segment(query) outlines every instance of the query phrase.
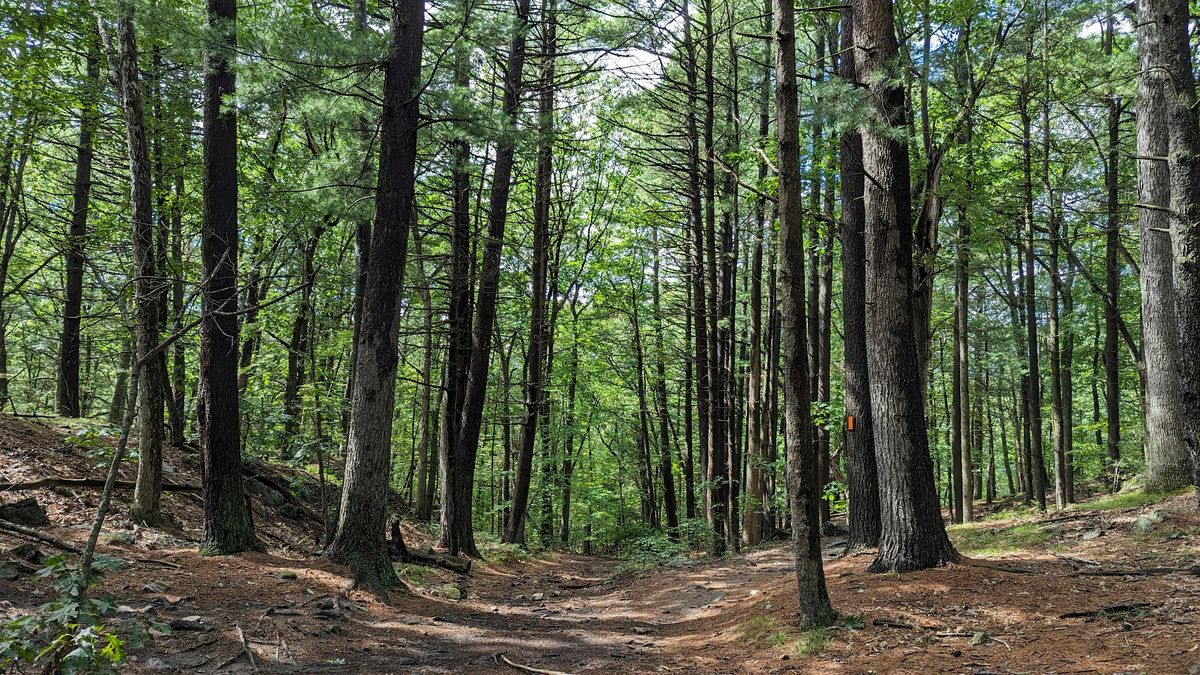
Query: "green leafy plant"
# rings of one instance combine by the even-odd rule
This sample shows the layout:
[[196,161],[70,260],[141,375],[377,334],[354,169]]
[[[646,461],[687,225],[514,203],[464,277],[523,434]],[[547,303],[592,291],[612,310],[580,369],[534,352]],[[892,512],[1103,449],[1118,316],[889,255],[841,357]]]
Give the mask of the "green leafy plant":
[[31,613],[11,620],[0,631],[0,668],[7,669],[21,662],[43,668],[46,672],[79,673],[112,672],[127,658],[126,648],[138,648],[150,640],[149,628],[168,634],[171,628],[161,622],[135,617],[116,622],[104,620],[116,612],[117,606],[112,596],[86,592],[99,585],[105,571],[118,571],[125,563],[115,557],[96,555],[91,573],[86,579],[80,567],[69,565],[63,555],[48,558],[45,566],[36,573],[40,577],[52,580],[58,596]]

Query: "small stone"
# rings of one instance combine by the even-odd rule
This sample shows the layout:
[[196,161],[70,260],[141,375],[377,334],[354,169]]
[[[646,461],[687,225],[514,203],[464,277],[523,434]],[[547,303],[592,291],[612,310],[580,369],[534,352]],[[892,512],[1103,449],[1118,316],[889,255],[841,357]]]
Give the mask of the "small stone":
[[443,591],[446,597],[453,600],[461,600],[463,595],[460,588],[453,584],[448,584],[444,587]]
[[143,586],[142,591],[148,593],[162,593],[169,589],[172,585],[168,582],[163,580],[156,580],[150,582]]
[[985,633],[980,631],[981,632],[975,632],[971,639],[967,642],[971,646],[979,646],[989,641],[990,637]]
[[296,580],[298,577],[297,572],[288,570],[279,573],[278,578],[284,580]]
[[135,539],[132,533],[122,531],[117,531],[106,536],[105,541],[111,545],[129,545],[134,543]]
[[553,590],[552,592],[551,590],[551,596],[554,597],[559,597],[563,594],[561,592],[557,590]]
[[641,626],[635,626],[633,629],[636,634],[643,635],[647,634],[651,631],[649,628]]
[[540,592],[534,593],[531,597],[532,600],[536,602],[540,602],[544,600],[544,594]]
[[210,630],[210,626],[207,625],[201,617],[197,615],[173,619],[168,624],[173,630],[188,631],[205,631]]
[[1084,532],[1081,536],[1081,540],[1093,540],[1098,538],[1103,535],[1103,531],[1098,529]]

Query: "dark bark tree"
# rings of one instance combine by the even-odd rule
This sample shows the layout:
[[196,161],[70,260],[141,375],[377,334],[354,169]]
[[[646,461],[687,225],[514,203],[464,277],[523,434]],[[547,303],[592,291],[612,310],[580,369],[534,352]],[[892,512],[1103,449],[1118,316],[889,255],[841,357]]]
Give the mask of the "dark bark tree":
[[[862,164],[862,139],[855,129],[845,129],[840,136],[842,242],[842,288],[844,405],[847,417],[844,447],[849,493],[848,544],[851,548],[872,547],[878,544],[880,535],[880,510],[878,475],[873,434],[867,355],[865,276],[864,205],[864,178]],[[840,75],[849,82],[856,82],[856,68],[852,50],[854,39],[852,10],[848,8],[842,13]]]
[[[763,404],[764,392],[762,354],[763,350],[762,287],[764,240],[768,236],[770,224],[766,196],[760,194],[755,204],[755,228],[751,258],[749,301],[749,352],[746,412],[746,488],[744,498],[742,533],[744,543],[752,546],[761,543],[766,527],[767,504],[765,464],[765,428],[771,424],[766,418]],[[762,82],[760,86],[759,133],[760,142],[765,146],[770,135],[771,61],[764,58]],[[764,35],[771,35],[773,23],[771,0],[767,0],[763,17]],[[758,178],[761,185],[768,177],[768,164],[764,155],[758,163]]]
[[79,377],[80,361],[80,333],[88,216],[92,182],[93,138],[98,122],[97,100],[100,93],[99,61],[98,50],[90,45],[86,63],[86,77],[81,98],[78,144],[76,159],[71,218],[67,241],[65,288],[57,386],[57,408],[60,416],[75,417],[81,416],[81,402]]
[[826,591],[821,554],[819,513],[817,505],[822,489],[817,480],[817,459],[812,441],[804,302],[804,237],[799,169],[799,140],[794,5],[790,2],[776,2],[774,9],[774,52],[779,182],[778,199],[780,230],[781,304],[784,347],[787,357],[785,387],[785,411],[787,422],[787,484],[795,558],[801,627],[817,627],[831,624],[837,618]]
[[1040,510],[1046,510],[1046,480],[1042,427],[1042,395],[1038,335],[1038,316],[1036,306],[1035,230],[1032,161],[1031,115],[1029,108],[1032,99],[1031,86],[1033,54],[1033,31],[1031,26],[1025,61],[1025,75],[1018,96],[1018,103],[1022,132],[1023,198],[1024,202],[1023,223],[1023,287],[1027,356],[1027,375],[1029,434],[1028,459],[1032,477],[1033,496]]
[[[447,349],[442,374],[441,418],[438,444],[441,511],[442,545],[450,548],[446,533],[451,532],[454,513],[447,508],[454,498],[454,477],[448,473],[456,464],[457,435],[461,421],[472,352],[472,290],[470,286],[470,273],[472,264],[470,204],[471,198],[470,173],[471,151],[464,127],[452,142],[453,164],[451,168],[451,221],[450,254],[446,283],[449,300],[447,316]],[[455,52],[455,87],[465,92],[470,85],[469,51],[461,45]]]
[[237,221],[237,116],[229,107],[236,86],[232,60],[236,51],[236,0],[208,0],[206,17],[209,33],[204,62],[204,212],[202,238],[202,313],[200,347],[199,392],[201,398],[200,439],[205,528],[200,550],[207,554],[224,555],[261,547],[254,535],[249,508],[242,489],[241,444],[237,387],[238,346],[237,287],[238,230]]
[[668,397],[666,367],[666,353],[663,335],[663,311],[661,299],[660,264],[661,251],[658,247],[658,235],[656,230],[653,235],[654,247],[652,265],[652,302],[655,357],[655,371],[652,386],[657,416],[657,438],[660,478],[662,483],[663,513],[665,517],[668,535],[674,540],[678,539],[679,518],[675,487],[674,463],[670,440],[671,423],[668,406]]
[[863,143],[863,172],[873,178],[865,183],[866,296],[872,299],[866,310],[867,351],[875,445],[880,479],[881,537],[878,556],[871,566],[871,571],[903,571],[926,568],[955,560],[958,556],[947,538],[940,514],[927,435],[917,346],[913,329],[912,276],[908,150],[897,132],[906,126],[904,92],[888,74],[894,66],[898,51],[891,0],[854,0],[853,9],[857,77],[869,90],[877,120],[860,130]]
[[[445,486],[441,517],[443,545],[453,554],[463,552],[474,557],[480,556],[474,540],[471,500],[474,482],[474,473],[487,389],[492,335],[494,330],[499,290],[501,257],[515,154],[515,137],[507,132],[497,144],[488,209],[487,230],[477,292],[475,323],[462,413],[453,451],[442,474],[450,478],[450,485]],[[513,31],[513,39],[504,73],[503,113],[510,126],[515,127],[519,113],[529,20],[529,0],[518,0]]]
[[503,542],[524,544],[524,524],[528,505],[535,444],[545,402],[544,382],[548,364],[550,339],[548,285],[550,246],[551,188],[553,163],[554,89],[554,65],[556,57],[556,9],[554,0],[550,0],[542,9],[542,44],[538,126],[539,136],[535,174],[535,190],[533,224],[533,263],[531,277],[530,337],[526,357],[525,407],[512,508],[503,538]]
[[[1113,471],[1112,490],[1119,488],[1117,465],[1120,459],[1121,418],[1120,411],[1120,369],[1118,349],[1120,274],[1121,270],[1118,261],[1121,230],[1119,192],[1120,121],[1123,105],[1121,97],[1110,87],[1106,100],[1107,142],[1104,164],[1104,174],[1106,201],[1105,242],[1105,291],[1106,297],[1104,343],[1105,401],[1105,444],[1107,460]],[[1116,14],[1110,7],[1104,29],[1103,46],[1105,57],[1112,57],[1115,31]]]
[[421,74],[421,54],[424,32],[424,0],[393,0],[390,4],[392,41],[385,61],[378,183],[360,331],[344,481],[336,532],[326,554],[333,561],[349,565],[357,578],[373,586],[391,586],[399,582],[389,557],[385,535],[387,495],[391,464],[391,437],[394,408],[400,293],[403,286],[408,239],[412,227],[419,100],[417,92]]

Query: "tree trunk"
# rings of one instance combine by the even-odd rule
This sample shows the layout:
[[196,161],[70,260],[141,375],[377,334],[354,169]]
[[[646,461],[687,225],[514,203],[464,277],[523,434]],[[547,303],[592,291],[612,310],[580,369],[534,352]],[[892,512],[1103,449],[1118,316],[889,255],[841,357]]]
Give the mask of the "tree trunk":
[[531,304],[529,342],[526,357],[525,411],[522,423],[521,445],[518,456],[516,478],[510,515],[503,538],[504,543],[524,544],[523,531],[529,497],[534,449],[543,403],[543,376],[548,357],[549,334],[547,296],[550,238],[549,230],[553,150],[552,140],[554,117],[555,3],[551,0],[543,9],[542,64],[539,103],[539,138],[535,182],[535,203],[533,223],[533,264],[531,276]]
[[[470,278],[472,264],[470,204],[471,198],[470,173],[471,151],[463,128],[452,143],[453,163],[451,170],[451,225],[449,270],[447,276],[447,290],[449,298],[446,359],[443,367],[440,430],[438,442],[442,545],[452,549],[450,536],[456,516],[454,499],[457,486],[453,472],[456,466],[457,438],[462,416],[472,355],[472,292]],[[469,54],[463,47],[455,51],[455,86],[465,95],[470,84]]]
[[66,277],[57,385],[57,409],[60,416],[77,417],[81,414],[79,373],[80,363],[80,332],[87,225],[92,179],[93,137],[98,122],[96,106],[101,82],[99,75],[99,60],[94,47],[90,47],[86,62],[85,91],[81,101],[79,139],[76,160],[71,222],[67,238]]
[[[444,475],[450,478],[447,497],[442,504],[442,543],[453,555],[462,552],[474,557],[480,556],[474,540],[471,499],[474,482],[474,473],[487,389],[492,336],[495,322],[500,279],[501,251],[503,245],[515,150],[515,137],[507,133],[497,145],[488,213],[488,228],[479,278],[474,333],[462,413],[451,465],[445,469]],[[519,116],[523,69],[526,55],[526,36],[529,25],[529,0],[518,0],[513,31],[513,41],[505,69],[503,111],[509,123],[515,127]]]
[[1170,179],[1171,183],[1170,224],[1174,258],[1172,272],[1179,330],[1178,337],[1181,355],[1179,379],[1181,416],[1177,425],[1191,462],[1193,483],[1197,486],[1196,504],[1200,508],[1200,364],[1196,356],[1200,347],[1200,129],[1197,118],[1197,98],[1190,41],[1189,4],[1178,0],[1147,0],[1147,12],[1153,17],[1154,25],[1146,30],[1159,32],[1158,40],[1147,47],[1160,50],[1162,60],[1156,64],[1165,68],[1171,83],[1173,96],[1167,98]]
[[261,547],[253,532],[250,512],[242,488],[241,445],[237,388],[238,346],[237,295],[238,232],[237,227],[237,118],[230,108],[235,89],[235,77],[231,62],[236,51],[236,0],[207,0],[207,25],[214,38],[206,45],[204,64],[204,209],[202,247],[202,305],[199,376],[203,415],[199,418],[205,528],[201,551],[207,554],[229,554]]
[[653,235],[654,254],[652,262],[652,304],[655,347],[655,375],[653,388],[658,421],[658,452],[664,511],[669,536],[674,540],[678,540],[679,516],[675,490],[674,465],[670,441],[670,423],[666,374],[666,356],[663,335],[663,323],[660,282],[660,251],[658,247],[658,234],[656,229]]
[[[1120,459],[1120,379],[1118,341],[1120,274],[1119,256],[1121,231],[1119,193],[1120,119],[1122,98],[1110,87],[1106,102],[1107,118],[1107,150],[1104,163],[1106,202],[1105,260],[1105,290],[1107,297],[1105,308],[1104,370],[1105,376],[1106,429],[1105,441],[1106,455],[1114,480],[1110,486],[1114,491],[1119,488],[1118,463]],[[1116,14],[1110,7],[1104,30],[1104,52],[1106,57],[1112,57]]]
[[794,5],[789,2],[777,2],[774,9],[776,78],[775,82],[779,179],[778,201],[781,243],[781,282],[784,349],[787,355],[787,376],[784,382],[787,423],[787,482],[799,599],[800,625],[805,628],[830,625],[836,617],[826,590],[821,554],[820,528],[817,504],[822,489],[817,480],[817,459],[812,441],[810,409],[804,300],[804,261],[801,186],[799,172],[799,142]]
[[398,584],[388,553],[385,533],[388,485],[391,465],[391,437],[394,405],[399,319],[399,305],[413,211],[417,131],[419,119],[419,96],[413,93],[420,83],[424,19],[424,0],[392,0],[392,41],[385,64],[379,167],[374,222],[367,265],[344,481],[336,532],[326,555],[336,562],[349,565],[357,578],[374,586]]
[[162,478],[163,394],[159,358],[147,357],[157,349],[159,340],[158,298],[159,286],[156,280],[156,259],[154,249],[154,225],[152,217],[151,168],[139,79],[136,38],[132,5],[124,5],[117,24],[119,52],[114,68],[115,79],[119,82],[122,106],[127,133],[127,148],[131,179],[131,217],[135,272],[136,362],[141,362],[139,409],[139,464],[134,497],[130,509],[130,520],[154,527],[162,523],[160,504]]
[[[872,418],[880,480],[881,526],[880,552],[871,567],[872,571],[906,571],[941,565],[958,557],[946,535],[939,509],[926,428],[918,352],[913,329],[912,274],[908,150],[904,142],[872,125],[862,128],[864,173],[873,179],[865,182],[866,297],[873,299],[866,310],[867,355],[872,405]],[[867,84],[879,119],[897,132],[905,127],[903,90],[881,75],[898,53],[892,7],[889,0],[856,0],[853,4],[856,67],[859,80]]]
[[[744,543],[751,546],[761,543],[766,525],[766,492],[763,393],[762,366],[762,285],[764,240],[769,226],[766,198],[760,195],[755,204],[755,230],[751,260],[749,302],[749,355],[747,384],[746,427],[746,488],[743,500],[743,514],[742,535]],[[771,61],[764,59],[762,81],[760,87],[759,134],[760,142],[766,147],[770,131]],[[763,17],[764,35],[772,35],[772,0],[767,0]],[[758,180],[762,185],[768,177],[768,163],[764,156],[758,163]]]
[[434,315],[429,279],[426,274],[424,256],[422,249],[422,236],[414,236],[414,246],[418,291],[421,299],[424,322],[422,340],[422,351],[423,357],[421,370],[422,380],[420,395],[419,428],[417,445],[418,459],[416,470],[417,488],[414,506],[415,517],[422,522],[427,522],[432,518],[433,488],[432,480],[435,474],[436,458],[432,457],[430,437],[433,424],[431,419],[433,363],[434,353],[433,327]]
[[1181,421],[1186,419],[1181,397],[1180,366],[1184,361],[1179,340],[1173,277],[1173,254],[1170,233],[1171,182],[1169,117],[1174,84],[1166,61],[1163,28],[1156,25],[1159,20],[1168,20],[1153,2],[1143,2],[1138,5],[1138,36],[1140,71],[1137,93],[1137,140],[1138,218],[1141,229],[1141,295],[1145,373],[1144,446],[1146,465],[1144,489],[1149,492],[1172,490],[1191,482],[1191,465]]
[[[862,163],[862,139],[855,129],[844,129],[840,139],[842,226],[842,287],[844,405],[847,418],[844,445],[849,494],[848,545],[852,548],[877,546],[880,535],[880,514],[879,489],[871,410],[870,387],[867,364],[864,216],[864,179]],[[852,10],[848,8],[842,14],[840,72],[849,83],[857,80],[853,49],[854,39]]]
[[1024,293],[1028,358],[1027,366],[1028,410],[1030,430],[1029,461],[1032,472],[1034,497],[1040,511],[1046,510],[1046,481],[1042,431],[1042,396],[1038,336],[1038,315],[1036,310],[1035,281],[1036,276],[1034,242],[1035,238],[1034,203],[1033,197],[1031,119],[1029,107],[1031,101],[1029,76],[1032,59],[1033,39],[1031,27],[1026,58],[1026,76],[1019,91],[1018,102],[1022,131],[1022,155],[1024,206]]

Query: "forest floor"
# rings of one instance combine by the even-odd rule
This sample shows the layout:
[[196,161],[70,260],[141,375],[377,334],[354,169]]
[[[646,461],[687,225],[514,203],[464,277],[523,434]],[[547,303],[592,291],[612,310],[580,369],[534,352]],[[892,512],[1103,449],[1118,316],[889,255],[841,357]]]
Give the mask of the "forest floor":
[[[496,547],[467,575],[407,564],[399,568],[408,590],[385,600],[350,588],[345,570],[311,555],[315,541],[312,506],[292,502],[251,478],[255,522],[270,552],[204,559],[195,552],[201,521],[198,494],[182,491],[166,493],[163,504],[176,526],[159,530],[136,528],[125,517],[123,491],[99,549],[131,564],[107,576],[102,587],[121,602],[119,614],[151,617],[175,628],[137,651],[122,671],[239,672],[519,672],[503,659],[543,672],[879,673],[1200,673],[1200,522],[1191,493],[1160,497],[1128,493],[1042,515],[1009,504],[987,507],[978,523],[950,527],[963,558],[959,564],[908,574],[867,574],[871,553],[844,554],[840,541],[826,540],[826,576],[841,622],[828,630],[803,632],[794,628],[796,601],[790,548],[781,542],[718,559],[682,559],[649,569],[632,569],[625,561],[560,552],[529,556]],[[102,476],[96,450],[67,442],[62,429],[0,416],[0,482],[24,482],[40,478]],[[52,537],[82,545],[98,497],[96,489],[60,486],[0,495],[0,507],[32,495],[46,509],[51,524],[38,529]],[[45,580],[24,572],[0,583],[0,613],[9,616],[31,611],[53,595]],[[168,481],[192,484],[196,479],[192,459],[173,450],[167,453]],[[25,540],[0,532],[0,570],[30,568],[10,552]],[[277,469],[250,469],[302,493],[302,481]],[[406,529],[411,544],[420,542],[421,532]]]

